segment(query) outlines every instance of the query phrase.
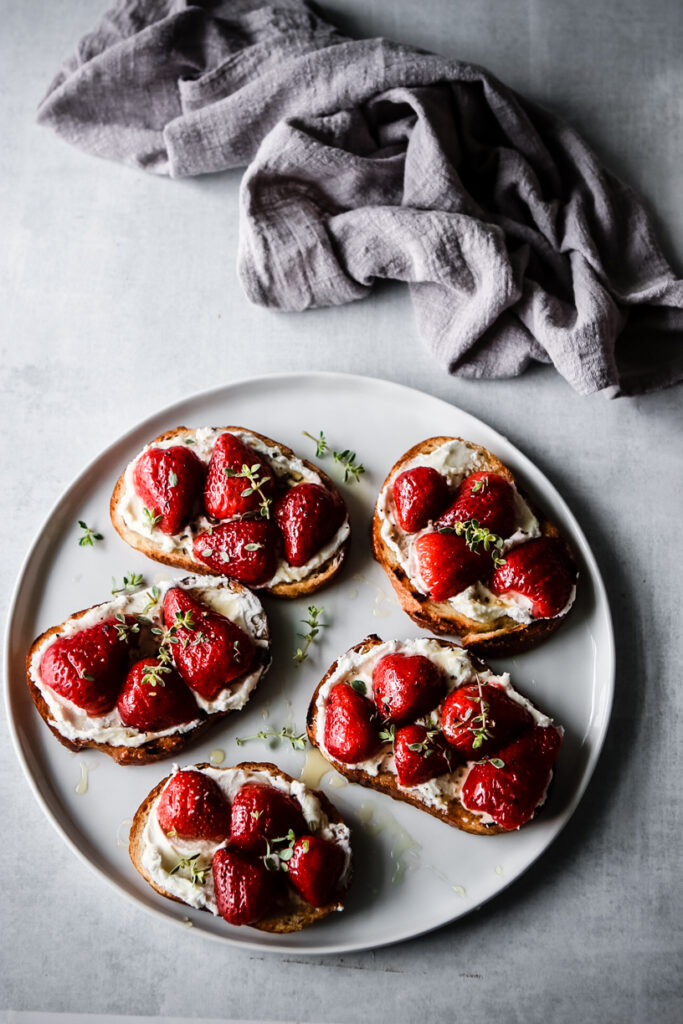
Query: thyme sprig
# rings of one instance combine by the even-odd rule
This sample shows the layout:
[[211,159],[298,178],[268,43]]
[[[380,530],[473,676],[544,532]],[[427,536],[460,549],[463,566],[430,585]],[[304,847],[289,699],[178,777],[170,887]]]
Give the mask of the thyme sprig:
[[379,732],[379,739],[383,742],[389,742],[393,744],[395,743],[396,727],[394,723],[390,725],[386,726]]
[[197,861],[200,856],[200,852],[189,857],[181,859],[171,870],[168,874],[172,875],[176,874],[179,870],[184,869],[189,870],[191,881],[193,885],[204,885],[208,867],[200,868],[197,865]]
[[344,482],[357,482],[365,472],[364,466],[356,461],[356,453],[348,449],[338,451],[330,447],[321,429],[318,439],[307,431],[303,431],[303,435],[307,437],[316,444],[316,458],[323,458],[328,452],[332,455],[333,459],[344,467]]
[[250,484],[241,493],[241,497],[247,497],[256,492],[260,497],[259,508],[262,518],[270,519],[270,509],[273,501],[272,497],[267,497],[263,489],[264,485],[270,482],[268,475],[260,476],[258,474],[262,464],[256,463],[250,467],[243,463],[240,473],[229,467],[224,468],[225,475],[230,478],[243,478]]
[[102,534],[91,528],[83,521],[78,520],[79,527],[84,531],[83,536],[80,537],[78,542],[79,546],[89,546],[94,547],[96,541],[101,541],[104,539]]
[[144,616],[155,607],[159,602],[161,594],[159,586],[154,585],[146,595],[149,599],[142,612]]
[[477,695],[467,695],[467,700],[479,705],[479,713],[474,715],[474,707],[468,708],[461,719],[454,724],[465,728],[473,734],[472,750],[479,749],[485,740],[490,740],[493,736],[491,730],[495,725],[495,721],[489,716],[490,706],[489,702],[484,699],[481,680],[477,674],[476,680],[478,689]]
[[502,550],[504,542],[503,538],[484,527],[475,519],[455,523],[451,526],[440,528],[439,533],[454,533],[458,536],[464,536],[467,546],[471,551],[476,552],[481,543],[486,552],[491,552],[493,562],[496,567],[506,563],[502,554]]
[[147,507],[143,507],[143,516],[146,524],[151,528],[155,527],[157,523],[161,521],[163,517],[161,513],[155,514],[154,509],[148,509]]
[[129,633],[139,633],[139,625],[137,621],[128,622],[124,614],[120,612],[115,615],[117,624],[116,626],[117,640],[128,640]]
[[288,727],[284,727],[278,731],[273,728],[262,730],[252,736],[240,737],[236,737],[235,742],[239,747],[247,742],[259,739],[264,740],[275,739],[279,741],[288,740],[294,750],[304,750],[307,742],[305,732],[297,734],[293,728]]
[[489,479],[487,475],[476,481],[470,493],[475,494],[484,493],[489,483]]
[[309,626],[309,631],[305,634],[298,633],[297,636],[301,638],[304,642],[302,646],[298,647],[292,659],[299,665],[308,657],[308,652],[311,645],[317,638],[321,630],[328,625],[320,621],[320,617],[324,611],[323,607],[308,606],[308,618],[300,621]]
[[112,595],[132,591],[144,584],[144,576],[140,573],[129,572],[123,576],[122,586],[118,586],[116,578],[112,575],[112,587],[111,591]]
[[[291,828],[285,836],[275,838],[271,840],[266,839],[266,853],[261,858],[267,870],[272,871],[276,871],[281,870],[286,872],[290,869],[288,863],[292,858],[294,851],[293,847],[296,841],[296,837],[294,832]],[[307,853],[309,848],[309,844],[308,840],[303,840],[302,846],[303,852]],[[273,844],[286,843],[287,845],[279,849],[273,849]]]
[[169,627],[153,626],[150,633],[159,638],[159,646],[157,656],[158,665],[148,665],[142,675],[142,682],[148,684],[153,687],[165,685],[162,676],[172,671],[173,661],[171,650],[172,646],[179,643],[186,648],[190,643],[194,645],[203,642],[206,638],[204,634],[200,632],[190,641],[186,637],[182,639],[177,635],[179,629],[184,628],[194,631],[196,627],[191,608],[185,612],[176,611],[173,624]]

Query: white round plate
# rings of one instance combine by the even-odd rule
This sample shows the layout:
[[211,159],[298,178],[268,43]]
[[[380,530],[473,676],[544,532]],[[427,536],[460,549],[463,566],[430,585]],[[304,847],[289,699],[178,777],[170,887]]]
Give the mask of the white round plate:
[[[277,375],[234,383],[184,400],[145,420],[95,459],[58,501],[35,540],[20,574],[8,620],[6,698],[16,749],[35,794],[50,820],[77,855],[113,886],[149,910],[180,924],[191,921],[197,932],[247,947],[321,954],[375,947],[414,936],[465,914],[503,889],[536,859],[568,821],[593,772],[608,724],[614,684],[614,644],[606,592],[584,535],[562,498],[538,469],[500,434],[463,411],[421,392],[381,380],[349,375],[312,373]],[[582,567],[577,606],[566,624],[538,650],[496,664],[511,671],[513,684],[567,730],[549,802],[537,819],[518,832],[490,837],[466,835],[414,808],[355,785],[335,786],[340,778],[331,772],[320,783],[354,831],[355,877],[345,910],[302,932],[272,936],[247,927],[235,928],[205,912],[195,911],[159,897],[136,873],[127,855],[127,820],[171,764],[121,768],[99,752],[71,753],[57,742],[35,711],[25,680],[25,655],[35,636],[77,610],[108,599],[113,575],[118,581],[129,569],[143,573],[147,584],[176,573],[129,549],[108,523],[109,497],[122,468],[152,437],[175,426],[243,424],[282,442],[315,462],[314,446],[302,433],[324,431],[331,447],[353,449],[367,470],[360,482],[341,486],[351,512],[353,536],[350,557],[338,580],[311,598],[291,602],[264,599],[273,634],[273,666],[244,710],[220,722],[209,735],[184,750],[182,765],[208,760],[212,749],[224,750],[226,766],[244,760],[271,760],[296,777],[304,767],[304,752],[256,739],[238,747],[235,740],[268,728],[304,730],[306,708],[316,684],[336,657],[370,632],[387,639],[417,636],[422,633],[401,610],[386,577],[371,555],[370,522],[375,496],[390,467],[405,450],[427,436],[455,434],[488,447],[511,468],[529,495],[570,536]],[[301,667],[292,660],[310,604],[323,605],[325,628]],[[79,547],[78,519],[99,530],[106,539],[92,548]],[[328,455],[319,464],[342,484],[343,471]],[[87,793],[78,783],[87,773]]]

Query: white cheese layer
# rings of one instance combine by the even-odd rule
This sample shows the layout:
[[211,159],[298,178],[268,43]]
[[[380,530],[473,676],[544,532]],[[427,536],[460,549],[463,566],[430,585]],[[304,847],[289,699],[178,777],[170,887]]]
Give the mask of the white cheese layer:
[[[421,593],[428,594],[428,587],[420,577],[415,552],[415,542],[422,534],[431,532],[431,526],[415,534],[407,534],[397,525],[393,495],[393,482],[397,476],[411,469],[422,466],[433,468],[444,476],[451,490],[455,491],[465,477],[473,473],[487,470],[487,466],[479,450],[460,440],[450,440],[429,453],[420,453],[389,478],[378,499],[377,512],[381,519],[381,537],[407,576],[412,586]],[[506,617],[523,624],[532,622],[531,602],[520,595],[495,595],[480,581],[448,599],[448,603],[461,615],[479,623],[494,623]],[[509,538],[504,538],[503,552],[540,535],[540,527],[530,508],[512,484],[515,496],[515,530]]]
[[[173,438],[147,445],[125,469],[123,491],[118,504],[118,511],[128,529],[142,536],[163,552],[183,554],[194,559],[193,543],[197,535],[206,531],[213,523],[204,514],[193,520],[181,533],[169,535],[149,523],[144,514],[144,503],[135,490],[133,474],[135,465],[140,457],[151,448],[165,448],[186,444],[208,467],[216,440],[227,430],[205,427],[189,429]],[[242,430],[231,430],[230,432],[267,460],[276,477],[292,486],[304,482],[323,485],[320,475],[306,465],[298,457],[289,458],[277,447],[271,447],[250,432]],[[332,538],[304,566],[294,567],[281,558],[276,573],[262,586],[271,587],[279,583],[295,582],[306,578],[335,555],[349,535],[350,529],[348,515]]]
[[[152,881],[170,895],[177,897],[190,906],[209,909],[214,915],[218,915],[211,864],[215,852],[227,844],[204,841],[192,841],[168,836],[159,825],[156,812],[161,793],[151,808],[143,832],[141,862]],[[240,788],[249,781],[269,785],[292,796],[298,802],[311,833],[334,842],[344,851],[345,863],[340,882],[344,886],[349,878],[351,863],[350,830],[344,823],[331,823],[321,806],[317,796],[300,781],[271,776],[267,771],[249,771],[237,768],[220,769],[204,768],[202,772],[216,781],[230,804]],[[177,863],[195,855],[200,854],[194,863],[197,869],[206,869],[203,884],[193,884],[189,869],[181,868],[175,874],[170,873]],[[175,765],[174,775],[180,770]]]
[[[334,672],[320,689],[316,701],[316,741],[324,757],[332,761],[336,760],[327,749],[323,740],[330,692],[336,684],[360,680],[364,683],[367,698],[373,700],[373,671],[380,660],[389,654],[421,655],[430,659],[441,669],[446,681],[446,696],[466,683],[478,679],[483,683],[495,685],[504,690],[507,697],[524,707],[532,716],[537,726],[551,726],[552,720],[537,709],[511,685],[509,674],[496,675],[489,670],[477,671],[466,652],[458,647],[448,647],[436,639],[424,637],[383,642],[365,653],[349,650],[340,658]],[[414,787],[403,787],[396,783],[400,790],[418,795],[425,805],[445,809],[452,800],[459,799],[465,779],[476,762],[472,760],[454,770]],[[360,769],[373,777],[385,771],[395,774],[394,756],[390,747],[386,745],[379,753],[366,760],[345,766],[352,770]],[[441,704],[429,716],[435,724],[441,724]],[[491,816],[470,810],[484,823],[494,822]]]
[[[154,739],[189,732],[201,722],[200,709],[208,714],[239,709],[245,705],[266,668],[261,666],[228,686],[211,702],[191,690],[198,707],[198,717],[190,722],[161,731],[141,732],[123,724],[116,706],[105,715],[93,716],[58,694],[43,682],[40,673],[40,663],[48,647],[59,638],[68,637],[118,614],[133,615],[145,614],[154,625],[162,625],[162,608],[165,595],[171,587],[190,591],[195,598],[232,621],[244,631],[256,647],[269,648],[269,633],[266,617],[260,602],[252,592],[221,577],[189,577],[182,580],[166,580],[158,584],[159,598],[153,609],[145,610],[151,599],[151,590],[145,589],[132,595],[120,594],[109,601],[91,608],[82,616],[68,620],[60,629],[59,633],[48,636],[34,652],[29,669],[31,679],[39,690],[49,708],[50,722],[64,737],[72,741],[89,740],[114,746],[137,747]],[[156,647],[145,652],[141,650],[139,658],[155,655]]]

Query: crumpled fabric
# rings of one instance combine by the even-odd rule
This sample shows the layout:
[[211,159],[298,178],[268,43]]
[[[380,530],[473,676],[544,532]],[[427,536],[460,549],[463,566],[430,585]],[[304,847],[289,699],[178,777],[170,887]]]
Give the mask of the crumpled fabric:
[[377,278],[409,283],[420,336],[445,370],[471,379],[519,375],[532,361],[552,364],[581,395],[606,389],[609,396],[642,393],[683,380],[683,288],[661,252],[649,217],[638,196],[604,168],[574,129],[499,82],[488,70],[380,39],[348,39],[300,0],[259,7],[258,0],[188,3],[183,0],[121,0],[84,39],[52,83],[39,109],[38,120],[86,151],[161,175],[184,177],[247,165],[240,192],[239,277],[251,302],[285,310],[338,305],[367,296]]

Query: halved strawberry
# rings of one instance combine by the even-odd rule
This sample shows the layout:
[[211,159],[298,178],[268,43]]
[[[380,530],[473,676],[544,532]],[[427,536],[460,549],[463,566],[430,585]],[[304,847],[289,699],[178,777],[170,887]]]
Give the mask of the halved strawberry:
[[147,732],[163,730],[198,719],[201,714],[191,693],[175,669],[160,662],[158,658],[146,658],[135,663],[130,669],[117,701],[117,708],[123,725]]
[[375,710],[371,702],[345,683],[338,683],[332,689],[329,695],[324,726],[324,745],[333,758],[347,764],[353,764],[367,759],[377,753],[381,745],[378,732]]
[[448,696],[442,707],[442,729],[447,740],[457,750],[464,760],[483,757],[533,726],[534,720],[529,711],[506,695],[502,688],[494,684],[471,682],[460,687]]
[[234,925],[246,925],[255,923],[265,916],[273,906],[276,894],[276,875],[268,871],[260,859],[240,849],[222,847],[214,854],[212,866],[215,894],[218,911],[225,920]]
[[509,537],[515,530],[515,510],[514,491],[510,483],[501,476],[490,472],[478,472],[468,476],[462,481],[454,501],[439,519],[438,526],[452,526],[457,522],[464,522],[474,519],[482,526],[504,538]]
[[430,467],[420,466],[399,474],[394,481],[392,488],[397,525],[404,531],[410,533],[424,529],[430,522],[438,517],[448,502],[449,494],[446,479],[436,470]]
[[204,482],[206,470],[200,459],[189,449],[179,444],[166,448],[150,448],[141,455],[134,466],[133,475],[135,490],[144,503],[146,517],[149,523],[156,526],[164,533],[171,534],[180,532],[191,519]]
[[296,840],[292,849],[292,855],[287,864],[289,881],[306,901],[316,907],[325,906],[332,902],[344,868],[345,858],[343,850],[335,843],[318,836],[304,835]]
[[162,829],[182,839],[222,842],[230,837],[230,807],[217,783],[207,775],[195,770],[181,770],[174,775],[164,789],[157,805],[157,818]]
[[297,567],[304,565],[331,539],[344,521],[346,510],[341,498],[320,485],[312,483],[303,483],[290,488],[278,501],[275,507],[275,518],[284,540],[285,556],[290,565]]
[[261,853],[266,853],[267,841],[285,837],[291,829],[297,836],[307,831],[307,826],[298,801],[282,791],[267,785],[255,783],[247,783],[238,790],[234,798],[232,806],[231,843],[240,848]]
[[249,586],[259,587],[272,578],[278,567],[280,538],[272,520],[262,519],[237,520],[222,524],[207,532],[199,534],[195,539],[193,547],[195,557],[219,573],[235,579]]
[[384,656],[376,665],[373,672],[373,694],[375,704],[382,718],[386,721],[397,724],[405,724],[429,712],[439,703],[445,692],[445,679],[438,666],[430,659],[421,655],[411,655],[398,653]]
[[467,775],[463,785],[461,799],[467,809],[489,814],[498,825],[507,830],[517,829],[530,819],[545,793],[550,780],[553,767],[562,743],[562,736],[559,730],[553,727],[536,727],[496,752],[495,757],[473,766]]
[[476,551],[470,550],[464,537],[452,533],[430,532],[417,537],[414,548],[420,576],[433,600],[440,601],[460,593],[479,579],[486,576],[491,568],[491,556],[481,547]]
[[66,637],[60,637],[47,648],[41,660],[40,673],[42,681],[58,694],[93,716],[103,715],[114,707],[119,692],[124,682],[128,635],[125,625],[111,618]]
[[576,573],[563,543],[557,539],[545,537],[529,541],[507,552],[505,556],[505,562],[496,569],[489,585],[491,590],[498,595],[514,593],[528,598],[532,604],[532,615],[536,618],[550,618],[559,614],[568,603],[575,580]]
[[448,758],[448,751],[442,736],[418,724],[411,724],[396,731],[394,750],[397,779],[399,785],[408,787],[415,786],[450,771],[451,767]]
[[[264,499],[272,499],[275,491],[275,481],[273,473],[265,457],[257,453],[239,438],[230,432],[219,435],[214,445],[204,488],[204,502],[207,512],[220,520],[259,511],[259,507]],[[246,469],[260,482],[257,490],[252,482],[243,474]]]
[[254,663],[256,651],[249,637],[233,622],[197,601],[186,591],[173,587],[166,594],[163,605],[164,621],[167,629],[174,629],[172,648],[174,660],[180,674],[190,688],[207,700],[212,700],[233,680],[250,671]]

